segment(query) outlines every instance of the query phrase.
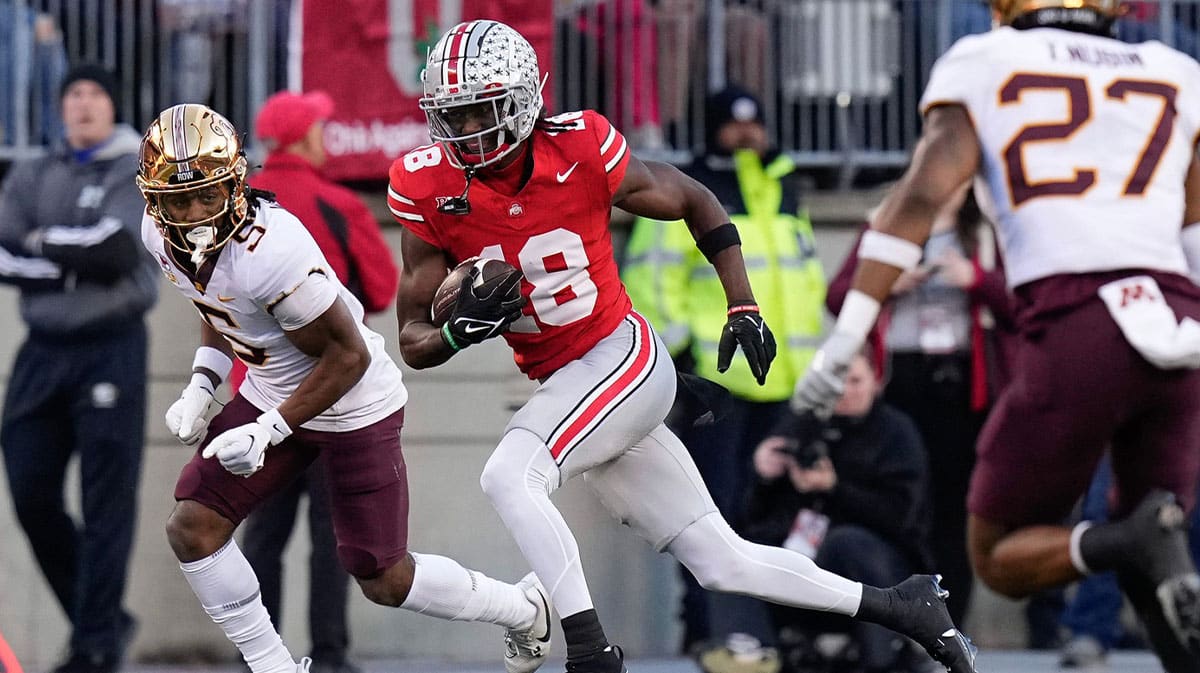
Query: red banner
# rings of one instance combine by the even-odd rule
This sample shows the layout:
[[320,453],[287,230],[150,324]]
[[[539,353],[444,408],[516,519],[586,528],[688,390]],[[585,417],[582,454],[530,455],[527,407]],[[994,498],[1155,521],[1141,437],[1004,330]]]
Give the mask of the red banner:
[[[553,51],[553,0],[320,0],[302,0],[301,83],[303,91],[324,90],[333,98],[336,108],[324,131],[328,160],[324,171],[335,180],[384,180],[392,160],[413,147],[430,142],[424,116],[416,104],[422,92],[420,78],[426,54],[445,30],[462,20],[489,18],[504,22],[525,36],[535,49],[543,74],[550,68]],[[552,100],[548,85],[544,94],[546,101]]]

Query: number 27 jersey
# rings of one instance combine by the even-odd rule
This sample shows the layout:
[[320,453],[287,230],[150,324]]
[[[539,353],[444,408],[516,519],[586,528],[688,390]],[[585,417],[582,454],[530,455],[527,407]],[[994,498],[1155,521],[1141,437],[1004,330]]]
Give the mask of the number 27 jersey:
[[1010,287],[1052,275],[1141,268],[1185,274],[1186,264],[1179,241],[1184,209],[1184,183],[1200,127],[1200,64],[1157,41],[1129,45],[1114,39],[1051,28],[1021,30],[1005,27],[959,40],[935,65],[921,103],[922,111],[947,103],[963,105],[969,113],[982,151],[981,183],[975,188],[984,212],[997,224]]
[[632,309],[630,300],[621,282],[613,255],[609,227],[612,198],[624,176],[630,155],[624,137],[601,115],[591,110],[565,113],[549,119],[556,130],[536,128],[526,142],[533,153],[533,172],[523,187],[511,197],[476,179],[469,188],[470,214],[454,215],[438,212],[437,207],[463,190],[464,173],[449,164],[439,144],[418,148],[395,160],[390,170],[388,205],[396,219],[415,235],[460,261],[473,256],[502,259],[523,271],[522,293],[529,299],[524,315],[505,335],[520,369],[533,379],[541,379],[588,352],[602,338],[608,335]]

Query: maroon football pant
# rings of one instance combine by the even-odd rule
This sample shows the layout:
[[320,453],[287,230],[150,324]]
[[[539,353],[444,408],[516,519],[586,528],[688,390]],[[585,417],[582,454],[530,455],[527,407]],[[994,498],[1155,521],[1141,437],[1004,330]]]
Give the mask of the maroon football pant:
[[364,428],[346,432],[325,432],[299,428],[282,443],[267,450],[263,468],[246,479],[227,472],[216,459],[202,459],[201,452],[210,440],[228,429],[252,422],[263,412],[238,395],[212,419],[206,438],[179,476],[175,491],[176,500],[194,500],[239,525],[263,500],[297,479],[314,460],[321,460],[327,475],[334,529],[338,542],[338,557],[347,571],[359,578],[373,578],[399,561],[407,552],[407,521],[409,505],[405,463],[402,455],[400,436],[403,420],[403,409]]
[[[1200,370],[1162,370],[1151,365],[1130,346],[1099,297],[1094,297],[1038,322],[1038,328],[1022,335],[1010,385],[1006,388],[982,431],[968,499],[969,511],[989,521],[1011,527],[1064,521],[1088,486],[1103,452],[1111,447],[1117,497],[1117,516],[1129,511],[1152,488],[1171,490],[1189,511],[1194,504],[1200,461]],[[1200,300],[1194,292],[1160,277],[1159,285],[1178,317],[1200,318]]]

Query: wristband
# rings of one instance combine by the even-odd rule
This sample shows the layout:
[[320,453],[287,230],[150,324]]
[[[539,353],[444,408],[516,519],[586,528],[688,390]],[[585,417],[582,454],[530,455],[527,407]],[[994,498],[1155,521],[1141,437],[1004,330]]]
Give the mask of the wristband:
[[867,230],[863,235],[857,252],[860,259],[869,259],[906,270],[914,269],[919,263],[923,253],[922,246],[902,238],[876,230]]
[[269,430],[271,438],[271,445],[278,445],[291,435],[292,431],[277,409],[279,408],[275,408],[259,416],[255,421]]
[[201,372],[194,372],[189,382],[188,387],[195,387],[203,390],[211,396],[215,396],[215,387],[211,378],[208,374]]
[[232,360],[223,352],[216,348],[208,346],[201,346],[197,349],[193,362],[193,371],[199,368],[204,368],[213,372],[218,378],[217,384],[227,379],[233,366]]
[[443,325],[440,331],[441,336],[444,342],[455,352],[461,351],[463,347],[459,346],[453,337],[449,330],[449,323]]
[[841,331],[852,335],[863,342],[874,325],[880,311],[880,303],[868,295],[858,290],[853,289],[848,292],[834,327],[834,331]]
[[717,254],[724,249],[741,243],[736,227],[732,222],[726,222],[703,234],[696,242],[697,247],[710,263]]
[[728,308],[727,313],[727,318],[742,313],[760,313],[760,308],[757,304],[751,303],[736,304]]

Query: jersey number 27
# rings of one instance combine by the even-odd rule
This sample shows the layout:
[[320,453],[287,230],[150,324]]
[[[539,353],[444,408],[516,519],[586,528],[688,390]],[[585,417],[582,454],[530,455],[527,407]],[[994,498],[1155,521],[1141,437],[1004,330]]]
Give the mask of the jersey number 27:
[[[1026,125],[1005,147],[1003,153],[1013,206],[1038,197],[1082,194],[1093,186],[1096,180],[1096,170],[1088,168],[1075,168],[1073,179],[1030,182],[1025,172],[1023,160],[1023,144],[1067,140],[1092,119],[1091,100],[1087,80],[1080,77],[1033,73],[1015,73],[1000,90],[999,102],[1002,106],[1019,103],[1023,92],[1030,89],[1063,91],[1067,96],[1070,115],[1067,121]],[[1122,195],[1133,196],[1143,194],[1153,176],[1171,137],[1176,115],[1175,104],[1177,89],[1172,85],[1158,81],[1116,79],[1104,89],[1106,100],[1124,101],[1132,94],[1162,99],[1162,109],[1125,184]]]

